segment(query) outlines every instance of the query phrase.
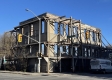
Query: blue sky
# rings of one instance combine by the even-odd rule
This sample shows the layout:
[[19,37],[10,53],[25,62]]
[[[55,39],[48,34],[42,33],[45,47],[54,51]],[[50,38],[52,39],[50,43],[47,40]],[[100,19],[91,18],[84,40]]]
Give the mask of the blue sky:
[[23,21],[32,17],[34,17],[34,15],[29,12],[26,12],[25,9],[28,8],[34,12],[38,15],[46,12],[53,13],[53,14],[62,16],[64,15],[68,17],[72,16],[73,18],[77,19],[81,19],[82,22],[87,24],[101,29],[102,33],[108,41],[112,44],[112,36],[111,38],[112,32],[112,0],[0,0],[0,34],[2,34],[7,31],[14,29],[12,28],[19,25],[19,22]]

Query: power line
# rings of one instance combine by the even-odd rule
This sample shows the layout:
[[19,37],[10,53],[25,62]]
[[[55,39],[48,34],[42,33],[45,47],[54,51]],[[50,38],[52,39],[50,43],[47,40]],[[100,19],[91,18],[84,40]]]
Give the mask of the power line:
[[111,47],[112,47],[105,37],[101,34],[102,36]]

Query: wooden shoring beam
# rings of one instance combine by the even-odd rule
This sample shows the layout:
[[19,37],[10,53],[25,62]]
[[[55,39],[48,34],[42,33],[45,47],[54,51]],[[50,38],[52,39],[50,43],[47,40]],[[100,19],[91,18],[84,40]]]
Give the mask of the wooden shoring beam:
[[[50,51],[54,54],[54,52],[57,53],[55,51],[53,52],[49,46]],[[46,44],[45,43],[46,48],[48,48]]]
[[[53,69],[56,64],[55,64],[48,70],[52,71],[50,70]],[[56,63],[56,60],[55,61]]]
[[[56,37],[58,34],[59,36],[59,33],[53,37],[50,41]],[[62,38],[63,40],[66,36],[67,35],[64,36],[60,35]],[[54,30],[53,26],[50,27]],[[65,33],[67,34],[66,31]],[[65,30],[66,30],[66,29],[65,28]]]
[[[70,18],[63,18],[63,15],[62,17],[52,18],[47,17],[43,16],[44,19],[47,20],[56,22],[60,23],[58,22],[66,24],[70,24]],[[73,22],[72,24],[76,23],[79,23],[79,20],[76,20],[72,19],[72,23]],[[68,21],[68,22],[67,23],[67,21]]]
[[63,19],[65,20],[61,20],[60,23],[66,21],[71,19]]
[[65,45],[70,45],[72,43],[66,43],[62,44],[61,42],[44,42],[44,44],[55,45],[55,44],[60,45],[67,46]]

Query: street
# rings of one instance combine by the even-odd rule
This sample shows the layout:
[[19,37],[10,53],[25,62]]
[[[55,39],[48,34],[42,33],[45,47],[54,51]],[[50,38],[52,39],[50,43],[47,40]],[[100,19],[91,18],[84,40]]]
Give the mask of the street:
[[37,74],[33,75],[23,74],[25,75],[21,74],[7,73],[0,73],[0,80],[112,80],[112,74],[92,74],[86,73],[72,74],[65,74],[61,73],[63,74],[57,73],[50,74],[48,75],[49,74],[44,75],[46,74],[41,74],[35,73]]

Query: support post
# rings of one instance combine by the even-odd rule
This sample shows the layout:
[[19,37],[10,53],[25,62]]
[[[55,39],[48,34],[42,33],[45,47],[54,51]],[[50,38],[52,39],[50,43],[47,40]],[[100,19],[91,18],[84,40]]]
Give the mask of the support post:
[[47,69],[47,73],[49,73],[50,69],[49,71],[50,65],[49,67],[50,63],[49,58],[50,56],[49,51],[50,47],[49,49],[49,44],[46,46],[48,46],[47,51],[48,49],[48,58]]
[[[74,73],[74,61],[73,48],[73,39],[71,36],[71,51],[72,59],[72,70]],[[72,36],[73,36],[73,32],[72,21],[72,17],[70,17],[70,25],[71,31],[71,35]]]
[[29,36],[30,37],[28,32],[28,45],[30,41],[29,38],[30,40]]
[[74,60],[73,49],[73,44],[71,47],[72,59],[72,70],[74,73]]
[[60,74],[61,72],[61,52],[60,54]]
[[[38,41],[39,45],[39,55],[41,54],[41,18],[38,17],[34,12],[29,9],[24,9],[27,11],[31,12],[39,21],[39,27],[38,25],[39,29],[39,43]],[[38,68],[38,73],[40,73],[40,58],[41,60],[40,55],[38,58],[38,66],[37,70]]]
[[[79,23],[80,35],[80,43],[81,53],[80,51],[82,58],[83,56],[83,51],[82,42],[81,29],[81,21],[80,19]],[[84,68],[83,58],[82,59],[82,72]]]
[[[61,61],[61,57],[60,54],[61,56],[60,49],[60,45],[58,45],[57,48],[57,60],[59,56],[60,59]],[[58,23],[58,32],[57,41],[60,42],[60,25],[62,24]],[[58,66],[60,69],[59,69],[61,73],[61,66],[60,67],[61,63],[60,61],[60,64]],[[59,61],[58,59],[57,61]]]
[[41,58],[38,58],[38,73],[40,73],[40,62]]
[[81,20],[80,19],[79,24],[80,36],[80,42],[81,46],[80,44],[81,50],[81,54],[83,57],[82,50],[82,40],[81,36],[82,38],[81,33]]
[[29,26],[28,27],[28,45],[30,42],[30,37]]
[[49,66],[50,65],[49,61],[50,63],[49,58],[48,56],[48,60],[47,69],[47,73],[49,73]]
[[[49,71],[50,59],[49,61],[50,53],[50,49],[49,51],[50,47],[49,49],[49,44],[47,44],[47,54],[48,58],[47,67],[47,73],[49,73],[50,69]],[[49,27],[50,29],[49,24],[50,24],[48,19],[47,24],[47,40],[49,43],[50,39],[50,30]]]

